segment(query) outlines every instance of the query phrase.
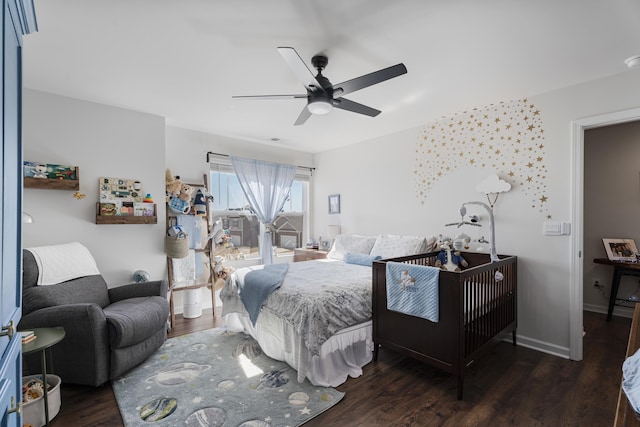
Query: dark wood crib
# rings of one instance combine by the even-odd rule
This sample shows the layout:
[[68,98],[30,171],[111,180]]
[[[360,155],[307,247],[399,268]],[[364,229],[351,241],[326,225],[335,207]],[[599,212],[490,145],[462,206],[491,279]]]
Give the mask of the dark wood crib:
[[[455,374],[458,380],[458,399],[462,399],[465,370],[493,344],[504,338],[505,334],[511,332],[514,346],[516,342],[517,310],[517,257],[500,255],[498,261],[491,263],[488,254],[462,252],[469,266],[460,272],[441,271],[439,275],[439,322],[435,323],[428,320],[387,309],[386,290],[386,263],[390,261],[426,266],[434,266],[438,252],[422,254],[378,261],[373,262],[373,293],[372,310],[374,351],[373,360],[377,360],[379,347],[383,346]],[[502,279],[497,281],[496,272],[502,274]]]

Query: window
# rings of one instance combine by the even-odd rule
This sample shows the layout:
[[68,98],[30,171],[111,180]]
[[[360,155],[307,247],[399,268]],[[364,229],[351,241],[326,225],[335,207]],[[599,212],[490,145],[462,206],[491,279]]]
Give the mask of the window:
[[[211,195],[215,198],[212,205],[213,221],[221,220],[222,226],[225,233],[227,242],[222,245],[217,245],[215,252],[230,260],[256,258],[260,257],[259,248],[259,240],[260,224],[243,192],[239,182],[233,170],[228,167],[213,165],[210,174],[210,183]],[[303,238],[306,234],[308,195],[309,182],[307,176],[297,175],[293,182],[290,194],[274,224],[276,231],[272,236],[275,256],[293,255],[293,249],[303,245]]]

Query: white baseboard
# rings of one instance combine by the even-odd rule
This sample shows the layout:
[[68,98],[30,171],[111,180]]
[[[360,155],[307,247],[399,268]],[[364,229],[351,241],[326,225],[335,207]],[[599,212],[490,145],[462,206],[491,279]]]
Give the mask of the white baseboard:
[[[561,346],[520,335],[516,335],[516,343],[517,345],[553,355],[566,359],[570,359],[570,348]],[[629,318],[633,318],[633,308],[615,306],[613,313],[614,316]],[[583,309],[587,311],[599,313],[607,315],[608,310],[608,306],[584,304]],[[504,342],[512,342],[510,335],[504,337]]]
[[[570,349],[567,347],[563,347],[553,344],[520,335],[516,335],[516,344],[520,346],[556,356],[566,359],[569,359]],[[503,341],[512,342],[510,335]]]
[[[634,308],[630,308],[618,306],[614,306],[613,315],[621,317],[632,318],[633,314]],[[608,313],[608,306],[597,305],[589,304],[584,304],[582,308],[586,311],[599,313],[606,314]]]

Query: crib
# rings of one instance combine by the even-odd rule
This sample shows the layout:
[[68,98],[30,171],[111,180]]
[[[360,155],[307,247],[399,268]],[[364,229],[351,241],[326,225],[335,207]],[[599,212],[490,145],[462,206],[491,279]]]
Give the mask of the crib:
[[517,314],[517,256],[498,255],[499,261],[491,262],[488,254],[476,253],[461,253],[469,265],[460,272],[441,271],[439,277],[439,321],[435,323],[428,320],[387,309],[385,264],[390,261],[427,266],[433,266],[437,260],[438,251],[424,254],[374,261],[373,268],[372,322],[374,348],[373,361],[377,360],[379,348],[383,346],[451,373],[457,376],[457,398],[462,400],[465,370],[471,365],[494,344],[511,332],[514,346],[516,342]]

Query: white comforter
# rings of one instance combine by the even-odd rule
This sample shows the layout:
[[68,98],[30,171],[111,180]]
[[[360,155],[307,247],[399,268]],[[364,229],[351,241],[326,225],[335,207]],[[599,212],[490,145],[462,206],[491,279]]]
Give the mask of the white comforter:
[[[372,268],[330,259],[291,263],[280,288],[273,292],[264,302],[262,310],[266,310],[286,320],[302,338],[307,349],[313,355],[318,355],[322,344],[338,331],[371,319],[371,274]],[[223,304],[223,316],[230,313],[241,313],[246,312],[237,294],[237,281],[246,271],[238,270],[227,283],[220,293]]]

